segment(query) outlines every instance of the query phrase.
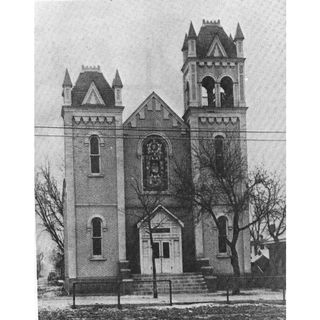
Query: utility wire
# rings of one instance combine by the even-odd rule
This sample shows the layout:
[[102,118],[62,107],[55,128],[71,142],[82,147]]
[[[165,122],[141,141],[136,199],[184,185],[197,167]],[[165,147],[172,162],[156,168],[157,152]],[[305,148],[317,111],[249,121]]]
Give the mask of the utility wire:
[[[265,139],[251,138],[233,137],[229,137],[228,140],[243,141],[251,141],[272,142],[286,142],[286,139]],[[55,134],[35,134],[35,137],[53,137],[80,138],[86,138],[89,136],[85,135],[75,135]],[[104,138],[108,138],[125,139],[141,139],[146,137],[143,135],[125,135],[121,136],[111,135],[102,135],[98,137]],[[170,140],[181,140],[179,141],[186,140],[212,140],[212,138],[210,137],[191,137],[188,136],[184,137],[169,137]]]
[[[189,132],[211,132],[214,130],[204,128],[194,129],[177,127],[177,128],[165,128],[143,127],[125,127],[121,126],[116,127],[94,126],[94,130],[107,130],[112,131],[116,130],[131,131],[142,131],[149,130],[153,131],[170,132],[170,131],[175,132],[180,131],[185,129]],[[224,130],[218,130],[225,132],[239,132],[268,134],[285,134],[287,131],[269,130],[232,130],[226,129]],[[53,126],[39,125],[35,125],[34,128],[37,129],[63,129],[86,130],[93,128],[84,127],[62,126]]]

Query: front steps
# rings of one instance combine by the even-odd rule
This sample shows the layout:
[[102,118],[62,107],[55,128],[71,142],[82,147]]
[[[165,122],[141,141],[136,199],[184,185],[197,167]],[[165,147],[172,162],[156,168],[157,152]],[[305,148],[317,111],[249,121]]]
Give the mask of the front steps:
[[[172,293],[207,293],[208,291],[207,286],[202,274],[196,273],[184,273],[180,274],[157,274],[157,280],[172,280]],[[133,281],[132,286],[133,286],[132,291],[133,290],[132,294],[139,295],[148,295],[152,294],[153,282],[135,282],[141,280],[153,280],[152,275],[133,274],[132,277]],[[169,282],[157,282],[158,293],[161,294],[169,293]]]

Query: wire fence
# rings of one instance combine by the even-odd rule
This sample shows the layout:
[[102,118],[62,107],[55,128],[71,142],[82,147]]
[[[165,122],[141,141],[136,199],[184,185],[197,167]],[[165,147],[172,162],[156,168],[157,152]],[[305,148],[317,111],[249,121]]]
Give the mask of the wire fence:
[[[231,276],[223,276],[219,278],[216,288],[211,292],[203,294],[195,293],[175,294],[175,302],[173,296],[175,285],[173,280],[169,279],[162,279],[156,280],[156,287],[160,282],[168,285],[161,288],[163,293],[169,298],[164,301],[157,299],[159,295],[153,296],[155,305],[160,303],[169,305],[178,304],[205,303],[224,303],[229,304],[243,302],[249,302],[262,303],[269,301],[286,304],[286,276],[250,276],[237,277]],[[84,294],[93,296],[97,295],[96,290],[101,291],[102,287],[106,288],[111,296],[116,299],[116,305],[118,309],[122,309],[123,305],[134,304],[127,301],[127,297],[136,295],[133,288],[137,288],[139,284],[146,283],[153,283],[155,280],[136,280],[126,281],[119,279],[118,280],[92,281],[85,281],[73,282],[72,287],[72,308],[76,308],[76,298]],[[109,302],[112,300],[106,296],[105,305],[115,304]],[[267,296],[260,296],[262,292]],[[256,289],[263,289],[263,291],[254,290]],[[142,296],[148,296],[144,292]],[[142,301],[140,296],[142,303],[147,301]]]

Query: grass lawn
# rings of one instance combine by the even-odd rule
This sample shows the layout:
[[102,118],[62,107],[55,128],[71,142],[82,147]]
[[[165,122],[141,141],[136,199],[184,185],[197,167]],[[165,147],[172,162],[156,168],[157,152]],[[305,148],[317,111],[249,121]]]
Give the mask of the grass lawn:
[[79,307],[75,309],[43,310],[39,311],[39,320],[85,319],[89,320],[93,319],[124,320],[138,319],[145,320],[160,319],[167,320],[192,319],[237,320],[246,320],[250,319],[259,320],[281,320],[285,319],[285,305],[257,304],[235,304],[233,305],[216,306],[210,305],[197,306],[187,305],[174,307],[126,307],[122,310],[117,309],[104,306],[93,306]]

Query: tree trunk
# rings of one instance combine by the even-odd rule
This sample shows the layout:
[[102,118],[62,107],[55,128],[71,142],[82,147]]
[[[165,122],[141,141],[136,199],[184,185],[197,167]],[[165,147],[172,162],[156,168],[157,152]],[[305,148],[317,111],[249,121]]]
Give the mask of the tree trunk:
[[152,261],[153,279],[153,298],[158,298],[157,284],[156,279],[156,268],[154,252],[153,239],[152,233],[151,231],[151,227],[149,227],[150,242],[151,246],[152,254]]
[[235,244],[233,244],[230,246],[231,252],[231,263],[233,270],[234,277],[232,293],[233,294],[235,295],[240,293],[240,270],[238,254],[236,248]]
[[156,268],[154,255],[152,253],[152,258],[153,274],[153,296],[154,298],[158,298],[157,284],[156,279]]

